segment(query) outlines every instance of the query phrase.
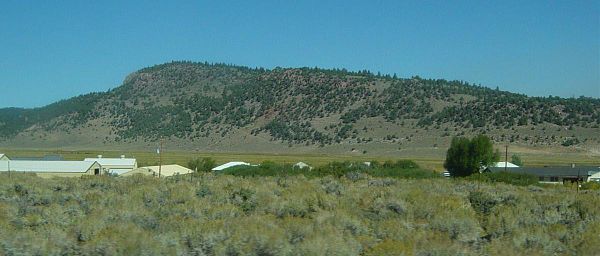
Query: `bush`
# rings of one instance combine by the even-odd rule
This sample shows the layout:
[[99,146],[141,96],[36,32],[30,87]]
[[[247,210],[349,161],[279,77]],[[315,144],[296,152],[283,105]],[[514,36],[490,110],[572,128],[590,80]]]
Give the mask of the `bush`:
[[584,190],[600,190],[600,182],[596,182],[592,181],[593,182],[585,182],[582,184],[581,185],[581,189]]
[[474,210],[478,213],[486,215],[490,213],[492,209],[498,202],[497,200],[490,195],[486,193],[477,191],[478,192],[470,192],[468,198],[470,203]]
[[479,174],[474,174],[466,178],[468,180],[473,181],[492,182],[490,183],[498,182],[502,182],[508,184],[516,185],[521,186],[538,185],[539,184],[537,176],[529,174],[507,172],[501,171],[503,172],[495,172],[497,173],[487,172]]
[[208,172],[212,170],[216,165],[216,161],[211,158],[198,158],[188,161],[187,167],[192,170],[200,172]]

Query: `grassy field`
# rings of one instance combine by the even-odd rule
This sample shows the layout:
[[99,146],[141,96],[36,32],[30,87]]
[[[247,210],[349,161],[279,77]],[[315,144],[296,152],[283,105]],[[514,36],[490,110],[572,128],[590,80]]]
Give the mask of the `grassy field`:
[[[243,161],[257,164],[266,161],[272,161],[278,163],[288,163],[292,164],[301,161],[313,166],[320,166],[335,161],[363,161],[412,160],[418,163],[421,167],[442,172],[444,157],[440,155],[415,153],[411,154],[404,154],[398,157],[388,156],[356,155],[328,154],[297,154],[247,153],[225,153],[182,151],[165,151],[163,155],[163,163],[186,165],[189,160],[200,157],[212,157],[218,164],[233,161]],[[0,152],[4,153],[10,156],[42,156],[50,154],[62,155],[66,160],[80,160],[86,157],[95,157],[100,154],[106,157],[117,157],[124,155],[137,158],[140,166],[158,164],[159,158],[156,152],[145,151],[119,151],[97,150],[59,150],[37,149],[4,149],[0,148]],[[580,165],[595,165],[600,166],[600,156],[586,154],[578,152],[559,152],[536,150],[525,148],[516,148],[527,166],[567,166],[573,163]]]
[[[211,157],[218,163],[225,163],[231,161],[244,161],[252,163],[260,163],[266,161],[271,161],[284,164],[293,164],[301,161],[314,166],[320,166],[335,161],[373,161],[399,160],[407,158],[379,157],[343,155],[311,154],[263,154],[241,153],[213,153],[180,151],[168,151],[162,153],[162,161],[166,164],[176,164],[185,165],[189,160],[200,157]],[[156,152],[128,151],[77,150],[22,150],[0,149],[0,151],[10,156],[20,157],[31,156],[42,156],[50,154],[59,155],[63,156],[67,160],[80,160],[86,157],[95,157],[98,155],[103,155],[103,157],[118,157],[123,154],[129,157],[135,157],[141,165],[153,165],[159,162],[159,158]],[[434,169],[441,169],[443,160],[431,158],[410,158],[425,168]]]

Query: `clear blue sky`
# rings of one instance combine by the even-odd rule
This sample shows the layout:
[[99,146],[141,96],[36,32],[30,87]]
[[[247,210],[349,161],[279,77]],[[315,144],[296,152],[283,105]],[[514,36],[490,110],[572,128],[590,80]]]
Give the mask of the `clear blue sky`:
[[430,78],[458,79],[520,93],[538,96],[556,95],[567,97],[584,95],[600,98],[600,1],[348,1],[217,1],[42,1],[2,0],[0,4],[0,106],[35,107],[87,92],[106,90],[120,85],[126,75],[140,68],[174,60],[209,61],[270,68],[278,66],[286,67],[315,66],[327,68],[367,69],[407,77],[415,75]]

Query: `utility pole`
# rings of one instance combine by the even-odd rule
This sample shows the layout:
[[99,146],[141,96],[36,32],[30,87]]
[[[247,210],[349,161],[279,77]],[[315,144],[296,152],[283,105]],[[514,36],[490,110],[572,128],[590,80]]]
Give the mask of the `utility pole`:
[[579,189],[580,175],[580,170],[578,170],[577,181],[576,185],[577,187],[577,194],[579,193]]
[[191,173],[190,176],[190,182],[194,181],[192,179],[194,174],[195,175],[196,175],[198,171],[198,167],[196,165],[195,169],[195,173]]
[[507,172],[508,156],[508,144],[506,144],[505,147],[505,167],[504,171]]
[[159,173],[158,177],[160,178],[161,177],[162,165],[162,157],[163,145],[163,141],[162,136],[160,140],[159,153]]

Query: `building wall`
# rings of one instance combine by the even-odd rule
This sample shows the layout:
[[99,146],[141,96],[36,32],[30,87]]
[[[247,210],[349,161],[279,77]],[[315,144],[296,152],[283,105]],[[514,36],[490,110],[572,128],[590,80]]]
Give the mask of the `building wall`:
[[63,177],[66,178],[76,178],[81,177],[87,175],[94,175],[95,169],[99,169],[100,173],[100,175],[102,175],[102,171],[101,173],[102,167],[97,163],[96,163],[90,167],[87,171],[83,172],[35,172],[36,176],[43,178]]
[[591,181],[600,182],[600,172],[596,173],[592,175],[588,178],[588,181]]
[[69,178],[77,178],[81,177],[85,175],[90,175],[87,173],[65,173],[51,172],[47,172],[45,173],[36,173],[35,172],[36,176],[43,178],[52,178],[56,177]]
[[156,174],[150,169],[144,167],[138,168],[137,168],[129,172],[125,173],[119,176],[132,176],[137,174],[142,175],[152,176],[156,176]]
[[103,173],[107,173],[112,171],[110,170],[124,170],[126,169],[130,171],[135,170],[133,169],[137,168],[136,166],[126,165],[102,165],[102,169]]

